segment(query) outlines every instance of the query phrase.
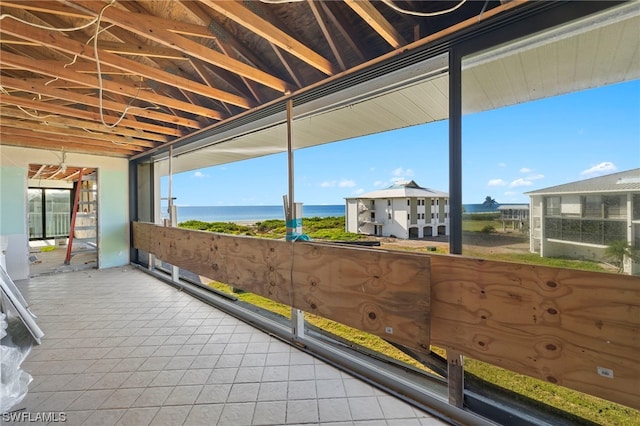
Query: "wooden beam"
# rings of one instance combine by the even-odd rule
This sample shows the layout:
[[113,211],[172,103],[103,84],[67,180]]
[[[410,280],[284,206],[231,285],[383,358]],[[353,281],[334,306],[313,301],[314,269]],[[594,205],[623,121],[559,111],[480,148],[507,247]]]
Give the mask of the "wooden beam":
[[158,226],[147,223],[133,223],[134,247],[148,252],[172,264],[202,275],[311,313],[372,333],[424,353],[429,351],[429,259],[417,254],[340,246],[334,244],[308,243],[242,237]]
[[[94,18],[93,14],[69,1],[61,0],[65,4],[55,1],[39,1],[25,0],[19,1],[13,0],[3,1],[3,5],[20,9],[42,12],[57,15],[90,20]],[[209,31],[207,27],[174,20],[166,19],[150,15],[146,15],[145,19],[154,20],[155,23],[175,33],[192,36],[212,39],[217,37]],[[99,7],[103,7],[107,3],[102,3]]]
[[38,122],[37,125],[30,120],[21,120],[4,117],[0,117],[0,126],[28,130],[38,133],[66,136],[75,136],[79,138],[84,138],[92,140],[99,140],[108,142],[131,149],[135,151],[143,151],[142,147],[156,147],[158,143],[149,141],[116,135],[102,133],[88,130],[78,129],[65,127],[61,127],[54,123],[50,123],[46,120]]
[[[99,87],[99,83],[96,77],[73,71],[67,68],[60,67],[59,62],[55,68],[49,63],[22,57],[11,53],[3,52],[0,58],[0,62],[8,64],[32,71],[32,72],[81,84],[95,89]],[[218,120],[224,117],[218,112],[167,97],[148,92],[132,86],[106,80],[103,80],[102,85],[104,91],[122,94],[154,104],[161,105]]]
[[335,42],[332,34],[325,22],[323,15],[315,1],[311,0],[306,0],[326,40],[329,45],[334,56],[338,62],[341,70],[344,71],[346,67],[339,50]]
[[[142,76],[171,86],[179,87],[206,97],[221,100],[240,107],[248,108],[252,106],[247,99],[201,84],[193,82],[184,78],[142,64],[99,49],[98,55],[101,62],[108,65],[131,72],[136,75]],[[27,26],[21,23],[6,19],[0,27],[0,32],[12,35],[36,42],[53,49],[58,50],[90,60],[96,60],[96,53],[91,45],[87,45],[63,36],[57,33]],[[116,10],[110,8],[106,10]]]
[[165,135],[142,131],[120,126],[116,128],[111,128],[103,126],[102,124],[92,120],[91,121],[68,118],[61,116],[50,116],[45,119],[31,117],[18,109],[10,108],[0,108],[0,116],[5,117],[9,117],[21,120],[26,120],[35,121],[39,123],[45,121],[49,124],[64,128],[69,127],[77,129],[85,129],[106,134],[137,138],[163,143],[171,140]]
[[110,53],[126,55],[168,59],[182,61],[186,61],[190,58],[185,54],[173,49],[148,46],[142,43],[138,43],[134,45],[128,43],[112,42],[102,41],[99,42],[100,49]]
[[[40,149],[59,151],[61,147],[61,144],[51,140],[32,137],[24,137],[12,135],[5,135],[1,133],[3,145],[8,146],[14,146],[27,148]],[[118,157],[120,158],[132,156],[135,152],[128,150],[123,150],[116,148],[105,148],[88,146],[83,144],[65,143],[64,146],[66,152],[70,152],[86,154],[100,155],[108,157]]]
[[[2,84],[5,87],[16,89],[40,95],[51,96],[58,99],[64,99],[72,102],[99,108],[99,101],[96,96],[83,95],[67,90],[56,89],[46,85],[44,80],[37,82],[33,80],[18,79],[7,77],[3,77]],[[137,107],[133,107],[128,110],[128,114],[143,117],[154,120],[194,128],[200,128],[201,126],[196,120],[192,120],[148,109]],[[127,106],[127,102],[115,102],[107,99],[103,99],[103,108],[112,110],[120,114],[124,111]]]
[[66,152],[98,153],[108,155],[119,154],[118,156],[127,156],[132,155],[138,151],[134,149],[121,147],[115,144],[84,140],[72,137],[60,138],[58,137],[54,138],[43,135],[39,135],[33,132],[10,128],[0,127],[0,134],[4,145],[10,145],[35,148],[39,148],[59,150],[63,145]]
[[353,10],[368,24],[386,41],[395,49],[397,49],[407,44],[406,40],[400,35],[397,31],[384,17],[369,0],[344,0],[347,5]]
[[296,39],[250,11],[239,2],[229,1],[202,0],[202,2],[217,12],[243,26],[296,57],[327,75],[332,75],[336,72],[332,63]]
[[[41,111],[70,117],[80,119],[91,120],[100,124],[100,117],[99,113],[90,112],[68,107],[60,106],[49,103],[36,101],[16,96],[0,95],[0,103],[4,104],[17,106],[31,109],[35,111]],[[146,130],[157,133],[178,136],[182,135],[181,131],[164,126],[160,126],[152,124],[130,120],[125,118],[120,122],[120,126]],[[104,119],[107,124],[113,124],[118,120],[114,117],[110,116],[104,116]]]
[[[248,78],[278,91],[282,93],[289,89],[287,83],[265,72],[229,57],[216,51],[157,25],[154,18],[146,15],[132,13],[113,8],[107,8],[103,14],[103,20],[113,23],[127,30],[161,44],[178,50],[188,55]],[[217,96],[209,96],[224,102],[247,108],[251,106],[246,99],[229,95],[225,98],[220,95]],[[75,3],[96,13],[100,11],[100,5],[87,1]],[[184,89],[196,92],[188,87],[181,87]]]

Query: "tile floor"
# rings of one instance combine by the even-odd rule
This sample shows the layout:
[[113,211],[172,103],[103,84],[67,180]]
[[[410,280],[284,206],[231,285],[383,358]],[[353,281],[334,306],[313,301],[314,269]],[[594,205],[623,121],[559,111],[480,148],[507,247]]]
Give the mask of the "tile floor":
[[26,413],[64,412],[67,425],[229,425],[233,426],[301,424],[320,425],[441,425],[445,423],[321,361],[131,267],[43,275],[17,283],[45,334],[42,345],[35,346],[21,367],[34,377],[27,396],[16,408]]

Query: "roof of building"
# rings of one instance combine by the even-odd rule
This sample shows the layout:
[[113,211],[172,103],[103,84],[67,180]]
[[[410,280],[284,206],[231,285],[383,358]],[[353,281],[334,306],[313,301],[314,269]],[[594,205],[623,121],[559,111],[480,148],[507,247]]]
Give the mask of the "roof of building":
[[503,204],[498,207],[498,210],[529,210],[529,204]]
[[530,195],[558,194],[581,193],[618,192],[640,191],[640,168],[630,170],[564,184],[524,193]]
[[419,186],[415,181],[412,180],[408,182],[397,182],[387,188],[359,195],[358,197],[349,197],[348,199],[367,199],[388,198],[386,199],[397,198],[448,198],[449,194],[444,192],[431,189]]

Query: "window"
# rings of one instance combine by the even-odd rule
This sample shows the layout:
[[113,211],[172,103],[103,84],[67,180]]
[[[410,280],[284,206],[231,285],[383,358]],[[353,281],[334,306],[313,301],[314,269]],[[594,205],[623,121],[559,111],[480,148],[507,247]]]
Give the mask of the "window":
[[640,220],[640,194],[634,194],[633,197],[633,202],[632,200],[633,205],[632,210],[633,208],[633,220]]
[[604,217],[611,219],[626,219],[627,210],[626,205],[626,196],[620,195],[615,195],[613,196],[603,196]]
[[392,218],[392,214],[390,213],[388,213],[388,219],[391,220]]
[[545,197],[545,216],[560,216],[561,197],[557,196],[551,197]]
[[387,206],[391,206],[391,201],[389,198],[387,201]]
[[435,218],[435,214],[433,213],[431,213],[431,219],[434,219]]
[[583,197],[583,212],[582,217],[589,218],[602,218],[602,214],[601,195],[588,195]]
[[62,237],[68,236],[71,216],[71,191],[67,189],[52,189],[28,188],[28,205],[29,239],[42,239]]
[[407,215],[407,220],[410,220],[411,218],[411,216],[409,212]]
[[371,212],[370,214],[370,218],[371,222],[375,222],[375,212]]
[[410,206],[410,199],[407,199],[407,206]]

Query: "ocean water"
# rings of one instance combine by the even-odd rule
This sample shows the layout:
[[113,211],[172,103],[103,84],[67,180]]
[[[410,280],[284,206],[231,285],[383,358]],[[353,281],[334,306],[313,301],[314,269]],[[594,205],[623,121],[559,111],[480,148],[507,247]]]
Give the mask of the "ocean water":
[[[280,219],[284,220],[284,210],[283,206],[178,206],[178,223],[190,220],[196,220],[208,222],[240,222],[261,221],[269,219]],[[316,217],[345,216],[345,205],[303,205],[303,218]]]

